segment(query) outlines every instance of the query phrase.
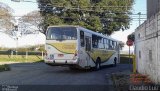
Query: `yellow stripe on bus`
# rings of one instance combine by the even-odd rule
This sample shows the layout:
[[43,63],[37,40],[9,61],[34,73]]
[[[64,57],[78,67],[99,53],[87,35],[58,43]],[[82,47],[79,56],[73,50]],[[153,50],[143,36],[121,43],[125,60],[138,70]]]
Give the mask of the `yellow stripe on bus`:
[[49,45],[53,46],[55,48],[59,51],[63,53],[70,54],[74,54],[76,50],[76,43],[50,43]]
[[104,62],[108,60],[115,52],[116,51],[112,51],[98,50],[94,50],[91,54],[91,55],[92,58],[95,62],[98,56],[99,57],[101,58],[101,62]]

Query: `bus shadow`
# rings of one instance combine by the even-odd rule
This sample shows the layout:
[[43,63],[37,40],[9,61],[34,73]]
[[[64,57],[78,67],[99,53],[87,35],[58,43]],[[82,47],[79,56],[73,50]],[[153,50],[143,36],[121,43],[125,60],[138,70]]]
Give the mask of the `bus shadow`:
[[76,69],[72,70],[68,68],[69,69],[60,70],[57,72],[62,73],[88,73],[93,72],[93,70],[87,69]]
[[117,66],[111,65],[104,65],[100,67],[102,68],[100,69],[112,68]]
[[108,69],[108,68],[112,68],[116,66],[112,65],[104,65],[106,66],[101,66],[101,69],[97,70],[95,68],[87,69],[76,69],[72,70],[68,68],[61,70],[58,71],[58,73],[86,73],[97,72],[103,70],[101,71]]

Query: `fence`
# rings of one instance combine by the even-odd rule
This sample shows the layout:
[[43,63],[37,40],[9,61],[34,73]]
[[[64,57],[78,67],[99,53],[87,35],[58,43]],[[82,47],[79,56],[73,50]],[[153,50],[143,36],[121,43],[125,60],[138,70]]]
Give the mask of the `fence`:
[[8,50],[6,51],[0,51],[0,62],[13,61],[24,62],[28,61],[29,62],[34,62],[38,61],[43,60],[44,56],[44,52],[42,51],[36,51],[38,52],[32,51],[18,52],[17,52],[13,50]]

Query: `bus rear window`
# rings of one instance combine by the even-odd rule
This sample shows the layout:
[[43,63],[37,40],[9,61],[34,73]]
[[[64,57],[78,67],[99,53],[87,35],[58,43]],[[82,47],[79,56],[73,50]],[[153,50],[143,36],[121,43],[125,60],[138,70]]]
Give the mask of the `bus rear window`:
[[49,29],[48,27],[47,36],[47,40],[76,40],[77,38],[77,31],[76,27],[50,27]]

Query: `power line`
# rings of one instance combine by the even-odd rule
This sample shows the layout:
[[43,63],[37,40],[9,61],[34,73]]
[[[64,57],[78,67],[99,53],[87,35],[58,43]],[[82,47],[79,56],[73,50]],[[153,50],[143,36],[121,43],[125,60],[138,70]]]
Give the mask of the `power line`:
[[[128,13],[118,12],[109,13],[105,12],[105,14],[125,14],[133,16],[135,15],[138,16],[139,14]],[[26,16],[12,16],[15,17],[28,17]],[[141,14],[139,15],[146,16],[146,14],[145,14]],[[7,16],[5,15],[0,15],[1,16]],[[29,16],[32,17],[36,17],[34,16]]]
[[[36,16],[9,16],[12,17],[38,17]],[[103,17],[106,18],[122,18],[125,19],[123,17]],[[8,17],[7,16],[3,15],[0,15],[0,16],[4,17]],[[145,18],[140,18],[141,19],[147,19]],[[139,19],[139,18],[135,18],[135,19]],[[87,18],[87,17],[86,16],[86,18]]]
[[[106,18],[104,18],[102,17],[98,19],[104,20],[110,22],[121,22],[123,20],[120,20],[120,19],[132,21],[140,21],[138,20],[145,21],[147,19],[145,18],[129,18],[115,17],[104,17]],[[88,17],[77,17],[79,18],[75,17],[60,17],[58,18],[65,19],[73,19],[78,20],[76,19],[80,20],[84,20],[90,18]],[[16,17],[17,17],[17,16],[16,15]],[[35,16],[34,15],[34,17],[35,17]],[[33,21],[34,21],[34,20],[33,19]]]
[[[131,8],[131,6],[82,6],[82,8],[124,8],[128,7]],[[48,5],[49,6],[56,7],[60,7],[64,8],[68,6],[62,6],[55,4],[51,4],[53,5],[46,4],[46,7]],[[72,8],[77,8],[79,6],[71,6],[73,7],[69,7]],[[80,6],[79,8],[81,8]],[[45,6],[44,5],[44,7],[45,7]]]
[[[42,3],[41,5],[40,3],[38,7],[43,10],[49,9],[47,10],[52,10],[56,8],[59,8],[69,10],[85,11],[92,12],[102,12],[100,11],[103,10],[104,12],[104,10],[112,8],[133,8],[130,6],[78,6],[80,5],[76,6],[65,6],[67,5],[63,6],[61,4],[61,6],[57,4],[49,4],[45,3],[47,4]],[[100,10],[95,11],[96,8],[101,9],[101,10]]]
[[[55,11],[59,11],[63,10],[64,11],[71,10],[80,12],[81,11],[86,11],[84,12],[88,11],[86,12],[92,12],[103,13],[108,14],[106,13],[111,14],[124,14],[133,15],[137,15],[139,14],[134,14],[127,12],[118,12],[113,10],[113,11],[108,10],[104,9],[96,9],[98,10],[94,9],[88,9],[74,8],[68,8],[66,7],[60,10],[55,9],[57,8],[40,8],[40,11],[43,12],[52,12],[53,13]],[[147,14],[141,14],[143,16]]]
[[[135,19],[146,20],[148,18],[141,17],[140,18],[136,17],[138,18],[134,17],[129,18],[121,17],[100,17],[100,19],[122,19],[135,20]],[[14,17],[27,17],[25,18],[34,17],[38,17],[36,16],[11,16]],[[76,18],[72,17],[68,17],[64,16],[66,17],[61,17],[59,18],[68,19],[66,18],[71,19],[77,19],[77,17]],[[78,18],[85,19],[90,18],[88,17],[78,17]],[[7,16],[4,15],[0,15],[0,16],[5,17]]]

